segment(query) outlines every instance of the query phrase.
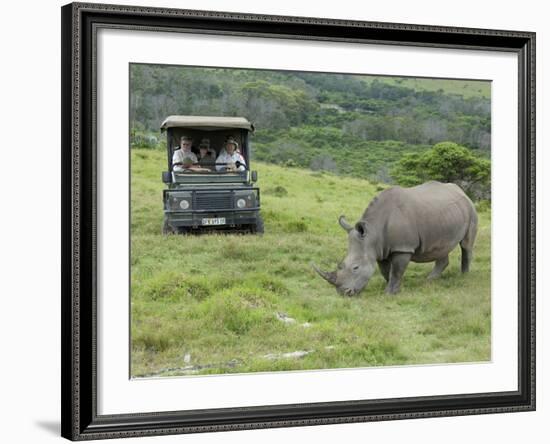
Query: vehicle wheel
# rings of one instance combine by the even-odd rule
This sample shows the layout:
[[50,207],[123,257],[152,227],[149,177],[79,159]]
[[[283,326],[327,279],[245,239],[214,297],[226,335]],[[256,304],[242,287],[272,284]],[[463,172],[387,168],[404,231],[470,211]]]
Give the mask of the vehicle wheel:
[[256,220],[256,223],[251,225],[251,232],[257,234],[263,234],[264,232],[264,223],[262,218],[260,217],[262,216],[258,216]]
[[176,229],[171,225],[169,223],[167,219],[164,219],[162,229],[162,234],[165,235],[175,234],[177,233],[177,229]]

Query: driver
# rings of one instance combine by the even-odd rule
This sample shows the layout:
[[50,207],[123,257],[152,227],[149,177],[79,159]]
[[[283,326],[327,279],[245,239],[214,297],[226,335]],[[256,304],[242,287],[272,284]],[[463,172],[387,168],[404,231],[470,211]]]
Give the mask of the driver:
[[234,137],[230,136],[225,143],[225,150],[220,151],[220,154],[216,160],[216,170],[221,171],[245,171],[246,164],[244,159],[242,155],[238,152],[238,144]]
[[192,143],[192,139],[187,136],[182,136],[180,139],[180,149],[174,151],[172,160],[173,172],[181,172],[187,169],[189,166],[198,162],[196,155],[191,151]]

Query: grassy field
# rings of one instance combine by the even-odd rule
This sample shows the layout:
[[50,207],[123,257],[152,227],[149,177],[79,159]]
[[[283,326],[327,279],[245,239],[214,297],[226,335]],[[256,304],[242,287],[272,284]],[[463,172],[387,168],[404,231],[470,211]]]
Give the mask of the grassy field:
[[[491,95],[491,83],[487,81],[470,81],[460,80],[440,79],[405,77],[396,77],[389,76],[385,77],[377,77],[377,80],[392,85],[410,88],[416,91],[428,91],[435,92],[441,90],[447,94],[454,94],[462,96],[466,99],[473,97],[482,97],[490,99]],[[368,83],[373,81],[375,77],[361,77]]]
[[254,163],[259,175],[265,231],[264,236],[240,235],[161,236],[163,188],[159,174],[165,167],[165,152],[133,149],[132,153],[131,228],[131,370],[134,377],[359,367],[391,365],[485,361],[490,359],[491,302],[490,295],[490,211],[480,213],[480,225],[471,273],[461,276],[459,248],[451,254],[451,264],[439,280],[425,280],[433,264],[411,264],[407,270],[400,294],[393,296],[384,294],[385,283],[378,270],[365,291],[349,299],[338,295],[335,289],[315,274],[310,265],[312,261],[331,269],[347,252],[346,234],[336,222],[339,214],[345,214],[350,222],[358,219],[371,199],[382,187],[363,180],[298,169]]

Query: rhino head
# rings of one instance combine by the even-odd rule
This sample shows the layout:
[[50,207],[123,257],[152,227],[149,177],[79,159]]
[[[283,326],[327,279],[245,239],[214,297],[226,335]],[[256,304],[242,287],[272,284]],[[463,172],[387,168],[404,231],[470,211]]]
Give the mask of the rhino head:
[[364,221],[359,221],[354,227],[347,223],[344,216],[340,216],[339,223],[348,234],[348,252],[346,256],[338,265],[336,270],[329,272],[321,270],[314,263],[312,266],[319,275],[336,287],[337,291],[341,294],[348,296],[352,296],[358,293],[365,288],[376,269],[376,259],[375,250],[372,245],[372,236],[367,235],[367,227]]

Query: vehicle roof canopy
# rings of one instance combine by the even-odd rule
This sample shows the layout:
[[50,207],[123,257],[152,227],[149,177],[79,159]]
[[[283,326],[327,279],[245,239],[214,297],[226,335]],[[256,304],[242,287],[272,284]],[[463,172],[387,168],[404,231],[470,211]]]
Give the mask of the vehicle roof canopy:
[[240,117],[226,117],[204,116],[189,116],[173,115],[166,118],[161,125],[161,131],[174,127],[194,129],[209,130],[236,129],[244,129],[250,131],[254,131],[254,126],[246,118]]

